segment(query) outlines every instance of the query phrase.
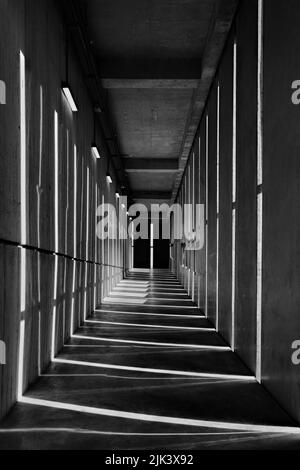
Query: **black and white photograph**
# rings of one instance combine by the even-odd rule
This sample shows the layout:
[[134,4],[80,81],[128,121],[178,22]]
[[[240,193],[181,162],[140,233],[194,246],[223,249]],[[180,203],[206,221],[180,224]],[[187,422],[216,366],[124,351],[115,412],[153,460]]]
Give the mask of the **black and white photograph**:
[[300,0],[0,0],[0,451],[65,451],[72,452],[97,451],[99,466],[135,469],[176,467],[200,468],[201,456],[219,452],[300,451]]

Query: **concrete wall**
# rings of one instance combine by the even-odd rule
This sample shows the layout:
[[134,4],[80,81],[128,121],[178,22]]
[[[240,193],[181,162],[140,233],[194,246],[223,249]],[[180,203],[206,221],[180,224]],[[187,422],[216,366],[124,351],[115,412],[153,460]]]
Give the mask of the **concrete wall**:
[[[56,312],[54,353],[58,351],[69,337],[71,326],[71,311],[73,320],[72,331],[81,323],[121,277],[123,272],[122,253],[124,244],[119,241],[109,242],[96,240],[96,207],[104,197],[105,202],[115,202],[115,183],[108,185],[105,178],[108,166],[107,157],[103,149],[101,161],[96,161],[91,152],[94,122],[93,107],[86,89],[83,76],[71,46],[69,60],[69,80],[80,111],[76,114],[71,112],[61,90],[61,82],[66,79],[66,29],[55,1],[21,0],[0,0],[0,79],[6,83],[7,93],[6,105],[0,105],[0,274],[1,278],[0,299],[0,340],[5,341],[7,349],[7,364],[0,369],[0,417],[5,415],[16,399],[19,364],[20,323],[25,325],[23,377],[22,390],[34,381],[50,361],[53,319]],[[26,103],[25,107],[26,141],[22,143],[20,84],[20,52],[25,58]],[[55,157],[55,113],[57,113],[57,161]],[[101,134],[97,128],[97,139],[100,149],[103,145]],[[110,172],[115,182],[115,176],[111,167]],[[58,211],[56,215],[56,194]]]
[[[206,121],[203,119],[201,122],[199,131],[200,147],[200,175],[199,179],[196,179],[196,186],[195,184],[196,191],[199,186],[200,194],[200,204],[205,205],[206,201],[206,146],[207,148],[206,139]],[[200,301],[198,304],[199,307],[204,310],[206,305],[206,240],[206,235],[204,230],[204,244],[201,250],[199,250],[196,254],[198,261],[198,271],[200,279]]]
[[258,11],[257,2],[242,0],[240,4],[239,12],[236,23],[237,61],[237,118],[236,141],[237,154],[236,169],[236,212],[237,216],[236,239],[236,286],[235,309],[235,349],[254,374],[256,370],[256,306],[257,236],[257,59]]
[[299,152],[300,140],[299,128],[300,124],[300,107],[292,104],[291,98],[292,92],[291,85],[294,80],[299,80],[300,74],[299,16],[300,6],[296,0],[289,0],[288,2],[265,0],[264,27],[264,127],[263,200],[263,292],[262,327],[263,331],[262,344],[262,373],[263,383],[289,412],[300,422],[300,366],[294,365],[291,360],[292,351],[291,346],[294,341],[300,339],[300,248],[299,244],[300,234],[300,166]]
[[[205,193],[205,174],[208,179],[208,198],[206,202],[208,218],[207,260],[205,254],[206,247],[195,255],[196,272],[200,273],[200,300],[199,305],[252,372],[275,398],[296,420],[300,422],[300,366],[292,364],[293,342],[300,339],[300,250],[299,246],[300,232],[300,167],[299,150],[300,106],[292,103],[292,83],[300,78],[299,14],[300,6],[298,0],[264,0],[262,28],[263,40],[263,96],[262,107],[263,129],[261,135],[258,130],[258,68],[259,58],[258,1],[241,0],[238,11],[221,60],[198,130],[177,199],[181,203],[186,201],[185,193],[186,175],[191,165],[193,153],[198,156],[199,135],[201,139],[200,165],[201,175],[197,175],[195,191]],[[219,264],[217,258],[216,230],[218,213],[216,209],[217,179],[216,86],[220,85],[220,147]],[[257,252],[260,238],[258,232],[258,196],[261,192],[263,197],[262,252],[262,303],[261,310],[257,288],[260,283]],[[178,257],[183,257],[178,245],[174,262],[179,279],[186,287],[192,264],[188,256],[182,267]],[[233,126],[233,56],[236,39],[236,133]],[[263,144],[263,184],[258,179],[258,140],[261,136]],[[234,141],[236,145],[236,201],[233,197],[233,169]],[[208,165],[206,169],[204,156],[208,144]],[[207,115],[209,125],[208,140],[205,133]],[[236,214],[236,226],[233,232],[233,210]],[[235,232],[235,258],[233,253],[234,239]]]
[[207,203],[208,207],[208,218],[207,222],[208,226],[208,241],[207,239],[208,249],[207,276],[207,317],[216,325],[216,295],[217,255],[217,85],[215,82],[211,90],[207,111],[208,121],[208,138],[207,142],[208,150],[208,166],[207,170],[208,174],[208,189],[207,193],[208,197]]
[[233,141],[233,48],[234,34],[231,33],[228,43],[224,52],[219,71],[220,99],[220,185],[220,203],[219,214],[220,234],[219,257],[219,326],[220,332],[230,345],[232,342],[232,314],[231,310],[232,304],[232,163]]

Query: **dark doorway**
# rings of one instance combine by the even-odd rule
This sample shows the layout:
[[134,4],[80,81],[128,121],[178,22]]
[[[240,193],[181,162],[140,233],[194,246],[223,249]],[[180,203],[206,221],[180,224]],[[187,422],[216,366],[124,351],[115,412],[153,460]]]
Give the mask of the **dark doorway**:
[[154,247],[153,264],[153,268],[156,269],[168,269],[169,267],[169,250],[170,240],[162,239],[157,239],[159,240],[154,240]]
[[150,267],[150,240],[137,239],[134,243],[134,267],[137,268],[144,268],[149,269]]

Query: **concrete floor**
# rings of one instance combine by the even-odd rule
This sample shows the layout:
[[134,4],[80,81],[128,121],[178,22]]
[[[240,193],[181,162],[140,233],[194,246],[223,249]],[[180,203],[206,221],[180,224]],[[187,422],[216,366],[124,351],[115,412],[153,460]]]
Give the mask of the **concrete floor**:
[[0,449],[148,449],[187,449],[191,450],[212,449],[300,449],[300,429],[255,380],[249,371],[215,331],[199,310],[193,304],[173,276],[166,272],[159,271],[152,275],[141,272],[134,272],[116,288],[102,306],[74,335],[48,369],[30,389],[0,425]]

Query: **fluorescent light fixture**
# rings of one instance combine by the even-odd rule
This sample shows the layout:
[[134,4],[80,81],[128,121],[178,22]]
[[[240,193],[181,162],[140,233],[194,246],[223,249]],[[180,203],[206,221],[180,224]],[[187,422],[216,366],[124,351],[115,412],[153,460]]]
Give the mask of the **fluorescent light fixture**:
[[108,173],[106,176],[107,183],[111,184],[112,183],[112,179],[110,175]]
[[117,191],[116,194],[115,194],[117,199],[121,198],[120,197],[120,195]]
[[96,159],[100,159],[101,157],[97,147],[96,143],[92,143],[91,150],[92,148],[92,152],[94,156]]
[[78,112],[78,109],[72,94],[70,87],[67,83],[63,83],[62,86],[62,90],[65,96],[72,111],[73,112]]

